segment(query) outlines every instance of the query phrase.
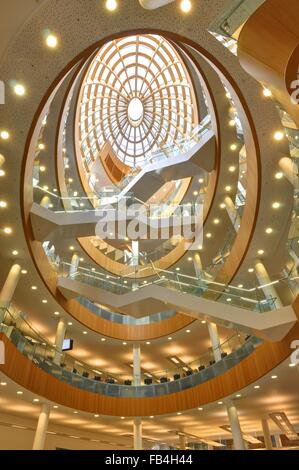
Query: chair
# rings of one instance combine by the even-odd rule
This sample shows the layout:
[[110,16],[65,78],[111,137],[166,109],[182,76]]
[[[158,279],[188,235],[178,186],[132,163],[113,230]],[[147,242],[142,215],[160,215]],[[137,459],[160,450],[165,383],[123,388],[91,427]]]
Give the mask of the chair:
[[73,368],[72,372],[73,374],[77,374],[78,372],[76,368]]
[[145,378],[144,380],[144,384],[147,385],[151,385],[153,381],[152,378]]
[[125,380],[124,383],[124,385],[129,386],[133,385],[132,384],[132,381],[130,380]]
[[222,360],[224,358],[228,355],[227,352],[222,352],[221,355]]
[[198,368],[198,370],[199,372],[205,369],[205,366],[204,365],[200,365]]
[[216,361],[215,360],[211,360],[209,363],[210,367],[211,366],[214,364],[215,364]]
[[174,374],[173,379],[175,380],[179,380],[181,378],[180,374],[176,373],[178,374]]
[[101,376],[96,376],[95,375],[94,380],[100,382],[102,380]]
[[82,375],[84,378],[89,378],[89,373],[86,371],[84,371]]
[[167,377],[161,377],[160,379],[160,383],[167,383],[168,381]]
[[193,375],[193,371],[191,369],[187,371],[186,370],[186,375],[189,376]]

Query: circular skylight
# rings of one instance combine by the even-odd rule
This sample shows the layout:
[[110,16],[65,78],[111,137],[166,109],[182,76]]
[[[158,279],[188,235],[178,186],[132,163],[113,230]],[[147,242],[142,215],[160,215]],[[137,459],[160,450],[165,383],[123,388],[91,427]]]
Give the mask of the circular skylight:
[[100,156],[105,144],[108,144],[115,156],[128,167],[141,167],[150,158],[152,153],[180,142],[188,137],[198,122],[196,99],[187,69],[179,54],[169,41],[158,35],[137,35],[110,41],[101,48],[92,62],[82,84],[79,102],[79,136],[81,153],[87,172]]

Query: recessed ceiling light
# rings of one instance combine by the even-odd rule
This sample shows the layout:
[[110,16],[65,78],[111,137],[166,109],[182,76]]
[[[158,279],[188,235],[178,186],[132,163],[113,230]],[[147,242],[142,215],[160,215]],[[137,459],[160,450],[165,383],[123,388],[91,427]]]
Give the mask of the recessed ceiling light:
[[43,304],[47,304],[49,302],[45,299],[43,299],[42,302]]
[[84,262],[84,258],[80,258],[80,262]]
[[40,166],[40,172],[42,172],[42,173],[46,171],[46,167],[44,166]]
[[44,187],[43,185],[43,190],[46,191],[50,190],[49,189],[49,188],[46,184]]
[[57,405],[53,405],[54,410],[55,409],[58,409],[58,406]]
[[20,253],[16,250],[14,250],[13,252],[12,250],[12,255],[15,256],[16,256]]
[[172,337],[168,337],[168,340],[171,341],[172,339]]
[[254,269],[253,268],[249,268],[248,271],[249,273],[253,273],[254,271]]
[[55,316],[59,316],[61,314],[57,311],[55,312],[54,313]]
[[260,386],[259,385],[255,385],[254,388],[255,389],[260,389]]
[[7,386],[7,383],[5,382],[1,382],[0,385],[3,386]]
[[229,125],[232,127],[235,126],[235,120],[233,119],[229,121]]
[[232,188],[230,187],[232,186],[226,186],[225,189],[227,192],[230,192]]
[[237,394],[236,397],[239,398],[241,397],[241,394]]
[[227,302],[231,302],[233,300],[231,298],[227,298],[226,300]]
[[87,335],[89,333],[87,331],[83,331],[83,335]]
[[275,178],[278,179],[282,179],[283,177],[283,173],[282,172],[278,172],[275,174]]
[[191,262],[192,261],[192,257],[188,257],[188,261]]
[[23,395],[23,391],[17,391],[18,396],[19,395]]
[[177,412],[177,415],[181,415],[182,413],[181,412]]
[[270,91],[268,88],[265,88],[263,91],[263,95],[266,97],[271,97],[272,95],[271,89]]
[[37,286],[32,286],[31,289],[33,290],[37,290]]
[[277,131],[276,133],[275,131],[274,138],[276,141],[280,141],[283,140],[283,139],[285,135],[283,132],[279,131]]
[[3,130],[0,132],[0,136],[2,140],[8,140],[10,136],[9,132],[5,130]]
[[77,414],[78,414],[78,411],[75,411],[72,413]]
[[95,414],[94,417],[97,418],[99,417],[99,414]]
[[226,206],[225,203],[221,203],[220,206],[221,209],[225,209]]
[[0,169],[0,177],[4,177],[5,175],[5,171],[2,169]]
[[239,288],[243,288],[243,284],[239,284],[238,287]]
[[198,411],[203,411],[203,409],[204,408],[200,407],[199,406]]
[[72,326],[74,324],[72,322],[68,322],[68,326]]
[[229,169],[229,171],[233,173],[234,171],[235,173],[236,167],[234,166],[230,166]]
[[192,5],[191,0],[181,0],[181,2],[180,7],[182,12],[185,13],[189,13],[191,11]]
[[272,208],[275,209],[281,208],[280,207],[280,203],[279,202],[275,202],[272,204]]
[[258,254],[261,255],[265,254],[264,253],[264,250],[258,250]]
[[206,322],[207,321],[203,320],[202,319],[201,324],[206,324]]
[[69,178],[68,181],[70,183],[74,182],[73,181],[73,178]]
[[276,379],[279,377],[277,375],[273,375],[272,374],[271,379]]
[[49,34],[46,39],[46,44],[48,47],[53,49],[57,47],[58,43],[58,39],[56,35],[52,34]]
[[180,271],[180,268],[178,267],[177,266],[176,271]]
[[273,229],[269,227],[269,228],[266,229],[266,233],[269,234],[271,234],[273,231]]
[[101,341],[104,342],[106,341],[106,338],[101,338]]
[[124,342],[121,344],[126,345],[127,345],[127,342]]
[[230,147],[231,150],[233,151],[237,150],[237,145],[236,144],[232,144]]
[[190,333],[192,331],[189,329],[185,331],[187,332],[185,333]]
[[151,416],[148,418],[153,419],[154,419],[154,416]]
[[74,246],[70,246],[69,249],[70,251],[74,251],[75,249],[75,247]]
[[152,343],[148,341],[147,340],[146,345],[150,345]]
[[24,268],[21,272],[21,274],[25,274],[24,275],[28,273],[29,272],[25,269]]
[[115,0],[106,0],[106,7],[108,11],[114,11],[116,10],[118,5],[117,6],[117,1]]
[[194,196],[198,196],[198,191],[194,191],[193,194]]
[[297,365],[295,363],[291,363],[290,362],[289,367],[294,367]]
[[212,236],[212,234],[211,233],[207,233],[206,236],[206,238],[211,238]]
[[4,201],[0,201],[0,208],[6,208],[7,207],[7,203]]
[[43,143],[39,143],[38,148],[40,150],[44,150],[45,148],[45,144]]
[[205,179],[201,178],[197,181],[201,184],[205,181],[203,180]]
[[39,402],[39,400],[40,399],[37,398],[33,399],[33,402]]
[[24,96],[26,92],[25,87],[21,84],[16,84],[14,87],[14,93],[19,96]]
[[122,416],[121,419],[124,420],[126,418]]
[[8,235],[12,234],[12,229],[9,227],[5,227],[3,230],[4,233]]
[[218,405],[222,405],[223,403],[224,402],[220,401],[219,400]]
[[214,219],[213,223],[217,225],[218,224],[220,223],[220,220],[218,219]]

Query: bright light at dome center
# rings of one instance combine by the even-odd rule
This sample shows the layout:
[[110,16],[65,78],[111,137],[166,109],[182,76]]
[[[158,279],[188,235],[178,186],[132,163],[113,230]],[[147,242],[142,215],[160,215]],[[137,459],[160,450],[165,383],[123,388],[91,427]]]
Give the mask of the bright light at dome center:
[[143,115],[143,110],[144,112],[142,101],[138,98],[134,98],[129,102],[128,109],[128,116],[129,118],[133,123],[137,123],[138,122],[142,119]]

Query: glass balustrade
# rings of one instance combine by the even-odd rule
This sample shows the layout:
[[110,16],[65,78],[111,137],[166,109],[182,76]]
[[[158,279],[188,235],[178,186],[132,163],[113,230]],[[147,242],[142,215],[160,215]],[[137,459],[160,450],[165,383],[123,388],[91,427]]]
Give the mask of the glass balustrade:
[[30,360],[38,367],[62,381],[86,391],[117,397],[147,397],[164,395],[184,390],[207,381],[225,372],[236,365],[254,351],[262,341],[254,337],[238,333],[233,334],[219,346],[222,359],[215,363],[212,348],[204,353],[196,360],[188,364],[184,363],[175,363],[167,369],[158,371],[142,371],[142,385],[138,386],[132,385],[132,379],[105,371],[97,368],[93,368],[77,360],[68,353],[60,352],[36,331],[28,321],[23,318],[22,314],[17,315],[6,308],[0,308],[0,314],[3,319],[0,325],[0,333],[4,333],[20,352]]

